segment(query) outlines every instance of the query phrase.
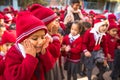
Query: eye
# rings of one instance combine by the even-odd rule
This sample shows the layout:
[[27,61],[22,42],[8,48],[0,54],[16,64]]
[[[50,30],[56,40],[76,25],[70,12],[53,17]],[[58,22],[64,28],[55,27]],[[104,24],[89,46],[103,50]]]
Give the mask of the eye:
[[39,38],[36,37],[32,38],[32,40],[39,40],[37,39]]

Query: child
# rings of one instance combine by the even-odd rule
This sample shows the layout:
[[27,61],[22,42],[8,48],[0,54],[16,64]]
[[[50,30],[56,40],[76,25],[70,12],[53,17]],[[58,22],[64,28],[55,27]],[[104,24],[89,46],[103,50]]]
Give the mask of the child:
[[64,19],[64,24],[66,24],[70,22],[72,22],[76,20],[82,20],[83,18],[83,16],[80,9],[79,10],[80,5],[80,1],[78,0],[71,0],[70,4],[72,4],[67,8],[67,12]]
[[[108,52],[106,51],[107,47],[107,46],[105,38],[105,32],[107,31],[108,27],[108,21],[105,16],[101,15],[99,15],[95,17],[94,23],[94,27],[92,29],[88,29],[84,34],[83,41],[83,51],[86,58],[85,62],[85,66],[87,70],[87,74],[88,80],[91,80],[92,70],[94,66],[95,61],[94,60],[94,56],[95,58],[93,51],[97,51],[101,49],[99,48],[102,47],[104,51]],[[97,66],[99,69],[99,71],[102,71],[103,66],[103,62],[99,63],[98,62]],[[99,78],[102,78],[101,75],[102,77],[102,72],[100,72]],[[101,80],[103,79],[99,79]]]
[[[117,44],[117,39],[116,38],[118,30],[117,23],[116,25],[115,21],[111,20],[108,22],[110,23],[107,33],[106,37],[108,46],[108,54],[106,54],[107,62],[108,60],[109,69],[110,71],[109,72],[105,72],[103,76],[105,79],[106,80],[111,80],[110,75],[112,70],[114,69],[113,64],[114,59],[115,51]],[[108,76],[107,77],[107,75],[108,75]]]
[[63,45],[61,49],[63,50],[61,51],[66,52],[63,54],[66,54],[68,63],[67,67],[68,65],[67,70],[67,80],[71,80],[72,75],[73,76],[73,80],[77,80],[77,74],[79,70],[80,57],[80,53],[82,50],[82,36],[80,35],[83,30],[83,26],[82,23],[78,22],[80,21],[77,21],[73,22],[71,27],[70,34],[65,36],[63,39],[63,44],[61,45]]
[[117,47],[115,51],[114,60],[114,61],[113,64],[114,62],[113,66],[113,70],[111,74],[111,76],[112,80],[119,80],[120,76],[120,18],[118,22],[119,23],[118,26],[118,34],[117,43]]
[[14,44],[16,40],[16,36],[15,31],[5,31],[3,35],[2,36],[2,40],[0,44],[1,44],[1,48],[2,48],[0,52],[0,80],[4,80],[3,77],[4,70],[5,66],[5,56],[7,52],[13,44],[13,42]]
[[53,59],[49,52],[47,48],[49,42],[46,38],[45,40],[45,35],[47,32],[47,30],[44,24],[38,19],[32,15],[28,12],[20,12],[17,17],[16,27],[17,39],[15,45],[13,45],[7,53],[6,55],[5,62],[6,60],[4,75],[6,80],[45,80],[44,73],[44,71],[48,71],[52,68],[54,63],[51,63],[54,61],[52,61]]
[[[45,7],[38,4],[34,4],[34,6],[33,4],[30,10],[32,14],[44,22],[47,27],[48,31],[48,34],[45,36],[49,36],[50,40],[51,40],[49,44],[48,49],[54,58],[56,62],[53,69],[52,69],[47,73],[46,74],[46,80],[61,80],[61,76],[59,67],[58,63],[58,59],[60,55],[60,38],[58,32],[59,24],[56,13],[55,13],[50,9]],[[41,10],[42,12],[42,13],[40,12]]]

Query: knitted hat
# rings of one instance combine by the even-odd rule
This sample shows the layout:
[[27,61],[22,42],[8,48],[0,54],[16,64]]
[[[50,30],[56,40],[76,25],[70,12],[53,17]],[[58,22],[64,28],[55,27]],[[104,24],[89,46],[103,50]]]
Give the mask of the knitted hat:
[[109,20],[109,26],[108,30],[115,28],[119,29],[118,28],[118,27],[117,23],[113,20]]
[[103,24],[109,25],[109,23],[105,16],[103,15],[97,15],[96,17],[95,15],[94,22],[94,27],[98,30],[100,26],[105,25]]
[[21,42],[22,41],[31,34],[37,31],[43,29],[41,30],[45,30],[45,33],[47,33],[47,29],[43,22],[34,16],[29,12],[23,11],[24,12],[20,12],[17,17],[16,22],[16,28],[17,38],[17,42]]
[[116,19],[116,17],[113,13],[108,15],[108,20],[113,19],[117,20]]
[[53,10],[49,8],[47,8],[38,4],[33,4],[31,7],[30,12],[32,12],[32,14],[41,20],[46,24],[44,25],[47,25],[51,22],[57,18],[57,16],[55,12],[53,12]]
[[2,38],[1,44],[10,43],[15,43],[16,39],[16,31],[14,30],[10,30],[12,31],[4,31],[4,35],[3,33]]

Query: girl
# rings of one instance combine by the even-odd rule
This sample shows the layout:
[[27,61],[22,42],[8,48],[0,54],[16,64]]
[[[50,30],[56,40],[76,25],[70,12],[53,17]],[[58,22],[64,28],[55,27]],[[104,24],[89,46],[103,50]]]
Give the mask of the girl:
[[80,35],[83,30],[82,22],[81,24],[79,21],[74,21],[76,22],[73,22],[71,27],[70,34],[65,36],[63,39],[63,41],[62,45],[63,45],[61,49],[64,55],[65,54],[67,57],[68,64],[67,67],[68,65],[67,70],[67,80],[71,80],[72,75],[73,76],[73,80],[77,80],[77,71],[79,71],[78,68],[79,70],[80,57],[80,53],[82,50],[82,36]]
[[5,56],[7,52],[13,44],[14,42],[15,44],[16,38],[16,34],[15,33],[17,32],[13,31],[4,31],[4,34],[2,36],[1,46],[0,57],[0,80],[4,80],[3,76],[5,65]]
[[[99,15],[95,17],[94,23],[94,27],[92,29],[88,29],[84,34],[83,41],[83,48],[82,46],[84,54],[86,58],[85,63],[85,64],[87,71],[88,80],[91,80],[92,70],[94,66],[95,61],[94,60],[95,56],[93,55],[93,51],[99,51],[101,46],[106,53],[107,53],[107,46],[105,36],[105,32],[107,31],[108,27],[108,21],[105,16],[101,15]],[[97,67],[98,67],[100,71],[104,71],[102,70],[103,68],[103,62],[98,64],[97,63]],[[102,78],[102,73],[104,72],[100,72],[99,77],[99,78]],[[99,79],[101,80],[103,79]]]
[[[109,71],[104,73],[103,77],[104,77],[105,80],[111,80],[110,76],[111,72],[114,68],[113,66],[113,62],[115,57],[114,58],[115,54],[115,50],[117,45],[117,41],[116,36],[117,36],[118,28],[116,22],[112,20],[109,21],[110,24],[107,32],[106,39],[107,37],[108,50],[108,54],[106,54],[107,61],[109,65]],[[115,72],[114,74],[116,74]],[[115,61],[115,63],[116,63],[116,62]],[[116,78],[116,80],[117,80],[117,79]]]
[[[33,4],[30,10],[32,14],[44,22],[47,27],[48,31],[48,34],[45,36],[48,36],[50,38],[50,42],[48,48],[48,49],[53,57],[54,57],[55,61],[55,63],[54,68],[50,70],[50,71],[46,73],[46,80],[61,80],[61,76],[59,67],[58,63],[58,59],[60,55],[60,38],[58,32],[59,24],[56,13],[55,13],[50,9],[45,7],[38,4],[34,4],[34,6]],[[42,13],[40,12],[41,10],[42,12]]]
[[[16,27],[17,39],[15,45],[12,46],[6,55],[5,62],[6,60],[4,75],[6,80],[45,80],[44,73],[44,71],[48,71],[52,68],[54,63],[51,63],[54,61],[52,61],[53,59],[49,52],[47,48],[49,42],[46,38],[45,40],[45,35],[47,32],[47,30],[44,24],[38,19],[32,15],[28,12],[20,12],[17,17]],[[28,18],[25,18],[26,17]]]

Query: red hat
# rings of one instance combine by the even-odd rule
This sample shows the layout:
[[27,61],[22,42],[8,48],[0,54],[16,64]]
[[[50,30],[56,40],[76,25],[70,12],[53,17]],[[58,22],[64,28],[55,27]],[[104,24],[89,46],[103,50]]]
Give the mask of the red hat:
[[109,23],[105,16],[103,15],[97,15],[96,17],[95,15],[94,22],[94,27],[98,28],[97,29],[104,24],[110,25],[109,24]]
[[[57,16],[56,14],[52,9],[48,8],[45,7],[38,4],[33,4],[31,7],[30,12],[32,12],[32,14],[41,20],[46,24],[44,25],[47,25],[58,17]],[[42,12],[41,13],[41,11],[42,11]]]
[[104,14],[108,12],[108,10],[104,10],[103,12]]
[[118,28],[118,27],[117,23],[113,20],[109,20],[109,26],[108,30],[115,28],[119,29]]
[[27,11],[22,11],[24,12],[20,12],[17,17],[16,22],[16,28],[17,38],[17,42],[21,42],[22,41],[31,34],[37,31],[43,29],[41,30],[45,30],[45,33],[47,33],[47,29],[43,22],[34,16],[29,12]]
[[88,12],[90,13],[88,14],[95,16],[97,14],[92,10]]
[[10,43],[15,43],[16,39],[16,31],[14,30],[10,30],[12,31],[4,31],[3,36],[2,34],[2,39],[1,44]]
[[108,20],[113,19],[117,20],[116,19],[116,17],[113,13],[108,15]]

